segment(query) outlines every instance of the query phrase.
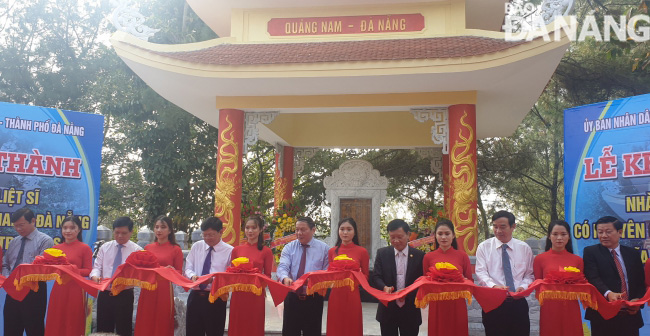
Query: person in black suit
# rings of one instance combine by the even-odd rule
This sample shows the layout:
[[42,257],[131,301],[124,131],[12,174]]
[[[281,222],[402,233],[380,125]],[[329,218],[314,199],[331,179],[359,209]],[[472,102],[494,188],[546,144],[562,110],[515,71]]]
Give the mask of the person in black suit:
[[[586,247],[583,252],[584,266],[584,273],[588,281],[594,286],[611,302],[619,299],[635,301],[642,297],[645,292],[645,277],[640,252],[633,248],[620,245],[619,241],[622,235],[623,223],[614,217],[606,216],[595,222],[595,227],[601,244]],[[588,308],[584,318],[591,321],[591,332],[593,336],[608,335],[639,335],[639,330],[644,324],[643,319],[639,311],[640,307],[625,307],[611,320],[604,320],[597,311]]]
[[[372,278],[374,287],[388,293],[396,292],[412,284],[418,277],[422,276],[422,264],[425,253],[408,245],[409,227],[402,219],[395,219],[388,224],[387,228],[392,246],[382,248],[377,251]],[[419,327],[422,322],[420,309],[415,307],[415,298],[416,292],[412,292],[401,300],[392,301],[386,306],[380,303],[377,310],[376,319],[380,324],[381,336],[395,336],[400,335],[405,336],[418,335]]]

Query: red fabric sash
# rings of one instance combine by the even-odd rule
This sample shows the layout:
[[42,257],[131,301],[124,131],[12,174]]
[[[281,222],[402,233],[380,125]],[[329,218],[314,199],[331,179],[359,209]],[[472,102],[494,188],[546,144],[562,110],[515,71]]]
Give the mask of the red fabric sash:
[[2,284],[8,295],[19,301],[23,300],[30,290],[39,291],[38,282],[52,280],[56,281],[50,295],[47,314],[45,335],[85,335],[86,304],[84,290],[93,296],[97,296],[98,285],[80,276],[76,265],[20,264]]
[[618,300],[614,302],[608,302],[593,285],[588,283],[568,284],[560,284],[541,279],[535,281],[525,290],[518,293],[510,292],[510,295],[516,298],[522,298],[530,295],[533,291],[537,291],[536,295],[541,305],[546,300],[579,300],[585,308],[591,308],[598,311],[604,319],[610,319],[616,315],[624,304],[630,306],[641,305],[650,300],[650,294],[646,293],[645,302],[643,299],[633,302]]
[[99,287],[99,285],[92,282],[79,275],[76,265],[68,265],[22,264],[17,267],[3,283],[3,287],[11,297],[21,302],[28,293],[30,289],[34,291],[38,291],[38,282],[52,280],[56,280],[57,284],[64,285],[71,281],[73,281],[85,291],[96,298]]
[[428,277],[424,276],[417,279],[414,283],[398,293],[394,294],[385,294],[391,296],[391,300],[402,298],[413,291],[419,289],[416,298],[416,306],[423,308],[431,301],[436,301],[455,300],[460,298],[464,298],[471,302],[471,296],[473,296],[481,306],[486,313],[500,306],[507,297],[507,291],[502,289],[489,288],[476,285],[471,281],[466,279],[462,282],[440,282],[432,280]]
[[188,279],[172,268],[166,267],[154,267],[156,268],[140,267],[126,263],[119,266],[112,278],[102,283],[101,290],[105,290],[112,284],[111,292],[116,295],[127,287],[135,286],[154,291],[157,287],[159,277],[178,285],[187,290],[209,279],[211,275],[207,275],[199,278],[195,283]]
[[[144,288],[145,299],[141,299],[141,309],[148,311],[160,310],[160,315],[152,314],[138,315],[136,326],[154,328],[160,322],[158,316],[168,316],[172,305],[170,288],[164,284],[174,283],[187,290],[207,281],[212,281],[211,297],[215,298],[229,292],[245,292],[261,295],[265,286],[269,288],[275,304],[281,303],[289,292],[307,284],[307,293],[323,293],[329,288],[349,288],[351,293],[355,292],[359,285],[385,305],[390,301],[405,297],[409,293],[417,289],[416,302],[421,308],[433,301],[455,300],[461,298],[471,300],[472,295],[487,313],[499,306],[509,294],[514,298],[524,298],[536,290],[541,304],[547,300],[579,300],[586,306],[597,310],[606,319],[613,318],[623,306],[636,307],[650,302],[650,289],[643,298],[635,302],[619,300],[614,302],[608,302],[590,283],[560,284],[538,279],[526,290],[519,293],[508,293],[504,290],[478,286],[468,280],[461,282],[438,282],[426,277],[421,277],[411,285],[397,293],[389,294],[371,287],[363,274],[357,271],[318,271],[305,274],[290,287],[286,286],[258,273],[216,273],[205,275],[192,282],[173,269],[164,267],[147,268],[126,264],[121,265],[111,279],[106,279],[97,284],[79,275],[75,265],[22,264],[17,267],[8,278],[0,277],[0,283],[13,298],[22,301],[30,289],[37,290],[39,281],[55,280],[60,288],[53,292],[50,299],[50,308],[59,303],[65,303],[67,309],[50,309],[53,315],[48,314],[48,330],[55,330],[56,320],[64,324],[64,315],[70,317],[78,314],[64,314],[55,312],[75,310],[70,304],[83,304],[82,300],[69,300],[69,293],[75,293],[80,289],[96,296],[98,290],[105,290],[112,284],[112,291],[115,295],[130,285]],[[152,299],[147,291],[153,291],[155,299]],[[85,314],[79,314],[79,318],[83,318]]]
[[221,295],[231,292],[245,292],[252,293],[256,295],[262,295],[265,286],[268,287],[274,302],[276,306],[283,302],[287,294],[291,290],[295,290],[295,288],[286,286],[260,273],[234,273],[222,272],[209,275],[214,276],[210,296],[210,301],[213,302]]
[[361,285],[367,292],[374,296],[385,305],[389,302],[396,299],[395,294],[388,294],[382,291],[376,289],[369,284],[364,274],[359,271],[354,271],[347,270],[343,271],[316,271],[305,274],[291,285],[291,290],[296,290],[306,284],[308,294],[319,293],[323,296],[328,288],[334,288],[349,287],[352,292],[357,285]]

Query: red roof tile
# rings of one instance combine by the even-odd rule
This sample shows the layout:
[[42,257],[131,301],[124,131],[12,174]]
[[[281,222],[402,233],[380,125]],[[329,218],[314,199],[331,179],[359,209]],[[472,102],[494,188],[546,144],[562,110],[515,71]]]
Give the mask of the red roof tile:
[[149,51],[158,55],[189,62],[201,64],[222,65],[247,65],[334,62],[376,61],[395,60],[454,58],[484,55],[501,51],[526,43],[525,41],[512,42],[501,39],[467,36],[453,37],[381,40],[326,42],[290,43],[248,44],[222,44],[199,50],[184,52],[165,52]]

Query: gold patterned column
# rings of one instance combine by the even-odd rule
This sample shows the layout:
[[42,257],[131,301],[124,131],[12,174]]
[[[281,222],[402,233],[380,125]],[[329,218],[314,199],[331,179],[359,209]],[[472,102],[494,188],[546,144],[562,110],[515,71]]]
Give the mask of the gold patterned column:
[[448,110],[449,132],[449,207],[446,211],[449,218],[455,224],[458,247],[470,255],[475,255],[478,243],[477,216],[477,176],[476,161],[477,155],[476,132],[476,107],[472,104],[450,105]]
[[442,154],[442,166],[443,164],[442,172],[443,194],[444,217],[449,218],[450,202],[451,202],[450,195],[449,163],[449,154]]
[[[282,146],[276,151],[275,158],[275,169],[274,192],[274,206],[276,210],[282,202],[288,201],[292,201],[293,187],[294,161],[294,148],[290,146]],[[282,153],[278,152],[282,150]]]
[[217,168],[217,180],[215,196],[215,216],[220,218],[224,224],[224,228],[222,236],[223,241],[234,246],[239,245],[241,216],[242,178],[242,154],[244,130],[244,111],[233,109],[221,109],[219,113],[219,126]]

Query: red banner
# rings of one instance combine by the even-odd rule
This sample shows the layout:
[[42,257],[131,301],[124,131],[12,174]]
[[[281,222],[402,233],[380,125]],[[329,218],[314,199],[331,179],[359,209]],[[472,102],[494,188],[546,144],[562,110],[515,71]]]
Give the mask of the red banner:
[[433,243],[435,240],[435,235],[430,235],[432,236],[425,237],[415,240],[409,242],[409,246],[416,248],[425,244]]
[[284,245],[296,239],[297,239],[297,237],[295,233],[294,234],[288,235],[281,238],[279,238],[275,240],[270,243],[270,248],[273,248],[282,245]]
[[353,16],[325,17],[291,18],[273,18],[268,23],[268,33],[272,36],[293,36],[328,35],[360,34],[377,33],[408,32],[422,31],[425,26],[423,14],[399,14],[377,15]]

